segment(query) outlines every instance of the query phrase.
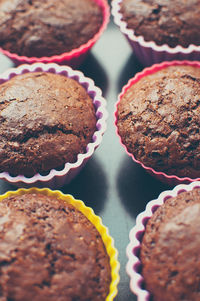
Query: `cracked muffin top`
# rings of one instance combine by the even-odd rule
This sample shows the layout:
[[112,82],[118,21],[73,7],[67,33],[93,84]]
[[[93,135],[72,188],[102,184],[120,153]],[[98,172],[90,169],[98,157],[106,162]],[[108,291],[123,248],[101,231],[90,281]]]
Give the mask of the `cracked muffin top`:
[[136,36],[143,36],[145,41],[153,41],[158,45],[166,44],[172,48],[178,45],[185,47],[187,47],[191,44],[200,45],[200,0],[186,0],[188,1],[180,0],[122,0],[121,6],[120,10],[123,16],[123,20],[126,22],[129,29],[133,29]]
[[57,169],[63,168],[64,164],[68,162],[72,163],[77,160],[77,155],[86,151],[87,144],[92,141],[92,137],[96,129],[96,122],[95,109],[92,100],[85,89],[76,81],[63,75],[41,72],[34,72],[16,76],[4,83],[0,85],[0,172],[6,171],[13,175],[19,175],[32,176],[37,173],[45,174],[54,168]]
[[61,1],[53,0],[0,0],[0,47],[11,52],[30,57],[37,57],[57,55],[67,52],[77,48],[81,45],[87,43],[99,30],[103,21],[103,16],[101,7],[93,0],[63,0]]
[[200,255],[199,249],[200,243],[200,189],[195,188],[191,191],[183,192],[172,198],[167,199],[164,204],[157,209],[147,223],[141,246],[140,257],[142,264],[142,272],[145,282],[145,287],[152,295],[154,301],[167,301],[182,300],[199,301],[199,287],[200,269],[199,265]]
[[13,195],[4,199],[0,203],[0,299],[5,300],[28,301],[26,300],[47,301],[68,301],[77,300],[84,301],[89,300],[100,301],[104,301],[109,292],[109,287],[111,280],[111,270],[107,253],[104,244],[100,235],[93,224],[79,211],[67,202],[53,196],[47,196],[43,194],[31,192],[20,195]]
[[189,66],[171,66],[144,77],[127,89],[119,102],[117,114],[117,123],[118,131],[123,143],[134,157],[146,166],[158,171],[164,172],[168,175],[175,175],[181,177],[197,178],[200,174],[200,72],[200,68]]

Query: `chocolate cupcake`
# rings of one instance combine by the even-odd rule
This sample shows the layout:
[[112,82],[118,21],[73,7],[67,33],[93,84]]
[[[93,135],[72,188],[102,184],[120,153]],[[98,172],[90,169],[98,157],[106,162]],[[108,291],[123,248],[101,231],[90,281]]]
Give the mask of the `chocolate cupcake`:
[[136,55],[142,64],[148,66],[158,62],[177,59],[198,60],[200,57],[200,35],[199,31],[200,25],[200,6],[199,0],[181,1],[177,0],[159,1],[149,1],[119,0],[112,0],[114,20],[128,39]]
[[199,300],[199,282],[200,270],[198,266],[199,256],[200,235],[199,230],[200,192],[200,182],[194,182],[189,185],[180,185],[171,191],[164,192],[155,200],[148,203],[146,210],[137,217],[136,226],[130,231],[130,243],[127,249],[129,260],[127,267],[127,271],[131,278],[131,288],[138,297],[138,300],[148,301],[147,300],[159,301],[186,300],[195,301]]
[[199,143],[200,139],[199,131],[200,123],[199,124],[200,71],[199,64],[172,62],[154,66],[139,73],[136,77],[129,81],[128,85],[124,88],[119,100],[116,113],[116,123],[119,135],[129,154],[131,154],[134,160],[141,163],[155,174],[155,171],[170,176],[174,175],[180,178],[186,177],[193,179],[200,177],[200,147]]
[[199,217],[200,207],[200,189],[194,189],[193,191],[183,192],[173,198],[168,199],[160,208],[158,208],[146,225],[146,230],[141,245],[141,250],[140,255],[142,266],[142,273],[145,280],[145,287],[154,295],[153,300],[194,300],[199,300],[199,282],[200,270],[195,263],[199,261],[200,231]]
[[[105,130],[105,123],[106,113],[104,109],[104,101],[101,97],[101,92],[94,86],[92,81],[85,78],[81,72],[74,71],[68,67],[60,67],[54,64],[36,64],[31,66],[27,65],[19,68],[9,70],[5,75],[0,86],[0,115],[1,119],[0,130],[0,175],[10,180],[5,173],[12,178],[14,183],[21,180],[31,184],[41,180],[46,186],[57,175],[60,181],[64,182],[70,180],[80,169],[92,154],[100,142],[102,134]],[[19,179],[18,175],[22,175]]]
[[77,159],[77,155],[84,152],[88,143],[92,140],[92,137],[96,129],[96,121],[95,110],[91,99],[84,88],[74,80],[61,75],[43,72],[35,72],[19,75],[0,85],[1,118],[0,131],[1,133],[0,146],[1,153],[0,158],[0,172],[6,171],[13,175],[23,174],[30,177],[37,173],[44,174],[54,168],[62,168],[66,162],[74,163]]
[[57,62],[66,61],[70,64],[80,63],[78,58],[87,52],[97,40],[105,28],[108,21],[109,13],[108,6],[104,0],[99,1],[93,0],[70,0],[58,1],[54,0],[42,1],[35,0],[29,1],[24,1],[18,0],[13,2],[9,0],[3,0],[0,4],[0,46],[5,54],[19,63],[24,62],[32,63],[37,61],[44,62]]
[[[111,295],[116,295],[116,282],[118,282],[118,264],[116,260],[116,251],[111,245],[111,239],[105,230],[104,226],[100,224],[99,218],[95,216],[91,209],[85,207],[82,202],[74,200],[71,196],[67,196],[46,189],[40,190],[33,189],[29,190],[20,190],[16,192],[11,192],[1,197],[0,208],[0,221],[1,225],[0,234],[1,238],[0,245],[0,267],[1,277],[0,281],[1,293],[1,298],[8,300],[57,300],[78,300],[82,301],[87,300],[112,300]],[[112,282],[113,287],[109,288]]]
[[138,1],[130,0],[122,0],[120,12],[123,15],[122,20],[126,22],[129,29],[133,29],[136,36],[143,36],[145,41],[154,41],[158,45],[166,44],[173,48],[179,45],[185,48],[191,44],[196,45],[200,45],[200,34],[199,30],[200,26],[200,4],[199,0],[180,1],[178,0],[158,1],[160,0],[146,2],[142,0]]

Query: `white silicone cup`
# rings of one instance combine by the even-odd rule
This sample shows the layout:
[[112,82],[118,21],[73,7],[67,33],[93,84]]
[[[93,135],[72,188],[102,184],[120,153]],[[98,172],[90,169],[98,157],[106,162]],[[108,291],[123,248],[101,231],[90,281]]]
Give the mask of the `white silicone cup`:
[[0,75],[0,84],[8,80],[13,77],[24,73],[41,71],[54,73],[63,75],[76,80],[85,88],[92,99],[95,107],[97,120],[96,127],[97,129],[93,135],[92,142],[88,144],[86,148],[86,152],[82,154],[78,154],[77,161],[74,163],[66,163],[63,170],[59,170],[52,169],[48,175],[44,176],[39,174],[39,173],[29,178],[23,175],[19,175],[14,177],[7,172],[0,172],[0,178],[7,181],[16,186],[21,187],[29,187],[34,186],[41,187],[58,188],[64,185],[69,183],[79,172],[88,160],[93,154],[95,150],[100,144],[102,140],[102,137],[106,129],[106,120],[108,116],[106,108],[106,100],[102,97],[102,93],[99,88],[95,86],[93,80],[84,76],[82,72],[74,70],[67,66],[60,66],[54,63],[47,64],[41,63],[36,63],[32,65],[22,65],[16,68],[12,68]]
[[130,241],[127,247],[126,252],[128,258],[128,262],[126,266],[126,271],[130,278],[130,288],[133,293],[137,296],[138,301],[150,301],[150,294],[147,290],[143,289],[144,278],[139,271],[141,267],[141,262],[139,256],[140,247],[142,238],[145,231],[146,224],[153,214],[157,208],[161,206],[168,198],[174,197],[181,193],[185,191],[190,191],[196,188],[200,188],[200,181],[196,181],[189,184],[183,184],[176,186],[173,190],[169,190],[162,192],[156,200],[153,200],[148,203],[145,210],[137,216],[136,221],[136,225],[130,230],[129,237]]
[[180,60],[200,60],[200,46],[190,44],[189,47],[185,48],[179,45],[174,48],[170,47],[166,44],[159,46],[153,41],[145,41],[143,36],[137,36],[134,34],[134,30],[127,28],[127,23],[124,21],[122,21],[122,14],[119,12],[120,8],[120,4],[123,0],[112,0],[112,9],[111,11],[114,18],[115,23],[128,40],[130,44],[133,49],[136,56],[139,60],[144,66],[149,66],[155,63],[158,63],[163,61]]

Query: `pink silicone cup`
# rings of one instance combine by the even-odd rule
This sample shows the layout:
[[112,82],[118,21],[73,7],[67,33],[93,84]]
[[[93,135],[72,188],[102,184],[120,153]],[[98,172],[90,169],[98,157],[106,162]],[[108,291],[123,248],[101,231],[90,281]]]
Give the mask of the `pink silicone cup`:
[[189,62],[191,61],[173,61],[169,62],[165,62],[158,64],[156,64],[150,67],[146,68],[142,71],[138,73],[132,78],[130,79],[126,85],[122,88],[122,92],[119,94],[117,104],[116,102],[114,116],[115,121],[116,133],[120,140],[120,144],[124,147],[126,152],[133,160],[135,162],[141,165],[146,171],[157,179],[166,184],[173,186],[180,184],[188,184],[194,181],[199,181],[200,177],[198,178],[193,179],[188,177],[184,177],[182,178],[175,175],[167,175],[166,173],[157,171],[150,167],[146,166],[141,162],[135,158],[133,154],[132,154],[128,151],[126,146],[123,144],[120,136],[118,132],[117,123],[117,111],[118,105],[125,92],[133,85],[137,82],[142,78],[150,74],[152,74],[156,72],[169,66],[182,65],[187,65],[196,67],[200,68],[200,62],[195,61]]
[[9,58],[17,65],[19,65],[25,63],[32,64],[38,62],[49,63],[53,62],[59,64],[65,64],[70,66],[74,68],[75,67],[79,66],[84,60],[86,56],[90,50],[100,37],[102,35],[108,24],[110,15],[110,10],[108,4],[106,0],[92,0],[94,1],[102,8],[103,18],[103,22],[98,32],[96,33],[92,39],[91,39],[86,43],[77,48],[59,55],[55,55],[50,57],[33,57],[21,56],[15,53],[12,53],[8,51],[1,48],[0,47],[0,52]]
[[170,47],[166,44],[159,46],[153,41],[145,41],[143,36],[137,36],[134,34],[134,30],[127,28],[127,23],[124,21],[122,21],[122,14],[118,11],[120,11],[120,4],[123,0],[112,0],[112,16],[113,14],[115,24],[118,25],[121,31],[125,36],[128,40],[130,44],[133,49],[135,54],[141,63],[145,66],[150,66],[150,65],[164,61],[179,60],[200,60],[200,46],[190,44],[189,47],[185,48],[179,45],[174,48]]
[[14,76],[30,72],[39,72],[37,71],[49,72],[63,75],[72,78],[80,83],[86,90],[92,99],[96,112],[97,121],[96,126],[97,129],[94,134],[91,142],[86,146],[86,152],[82,154],[78,154],[76,163],[66,163],[63,169],[58,171],[59,170],[52,169],[49,174],[45,176],[37,174],[32,177],[25,177],[24,175],[20,175],[13,177],[7,172],[0,172],[0,178],[9,182],[19,187],[28,187],[33,186],[42,187],[57,188],[69,183],[79,172],[93,154],[95,150],[100,144],[102,140],[102,137],[106,129],[106,120],[108,116],[106,108],[106,100],[102,97],[102,93],[99,88],[95,86],[93,80],[84,76],[82,72],[73,70],[68,66],[60,66],[54,63],[47,64],[41,63],[36,63],[32,65],[22,65],[16,68],[12,68],[0,75],[0,84],[8,80]]
[[157,208],[161,206],[167,199],[176,196],[184,191],[190,191],[196,188],[200,188],[200,182],[196,181],[187,185],[182,184],[177,186],[172,190],[162,192],[156,200],[153,200],[148,203],[145,210],[137,216],[136,221],[136,225],[130,230],[129,237],[130,241],[127,247],[126,252],[128,258],[128,262],[126,266],[126,271],[130,278],[130,288],[133,293],[137,295],[137,301],[150,301],[150,293],[144,289],[144,279],[140,271],[142,265],[139,256],[142,238],[144,233],[147,222],[151,217]]

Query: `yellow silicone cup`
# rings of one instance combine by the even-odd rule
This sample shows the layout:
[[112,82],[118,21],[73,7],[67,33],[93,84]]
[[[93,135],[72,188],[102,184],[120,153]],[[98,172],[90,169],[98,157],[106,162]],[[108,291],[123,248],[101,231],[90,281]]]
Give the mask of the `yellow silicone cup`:
[[67,195],[57,190],[53,191],[47,188],[40,189],[33,187],[34,188],[25,189],[23,188],[16,191],[9,191],[2,195],[0,195],[0,201],[8,197],[15,195],[21,195],[25,193],[41,193],[48,196],[53,196],[73,205],[76,209],[83,213],[88,219],[96,228],[100,234],[105,246],[107,252],[110,258],[111,274],[111,279],[110,290],[108,295],[105,301],[112,301],[118,293],[117,286],[119,282],[119,271],[120,265],[118,261],[118,251],[114,246],[114,242],[111,236],[109,235],[108,228],[103,225],[100,217],[95,214],[92,208],[86,206],[83,201],[74,199],[71,195],[67,194]]

